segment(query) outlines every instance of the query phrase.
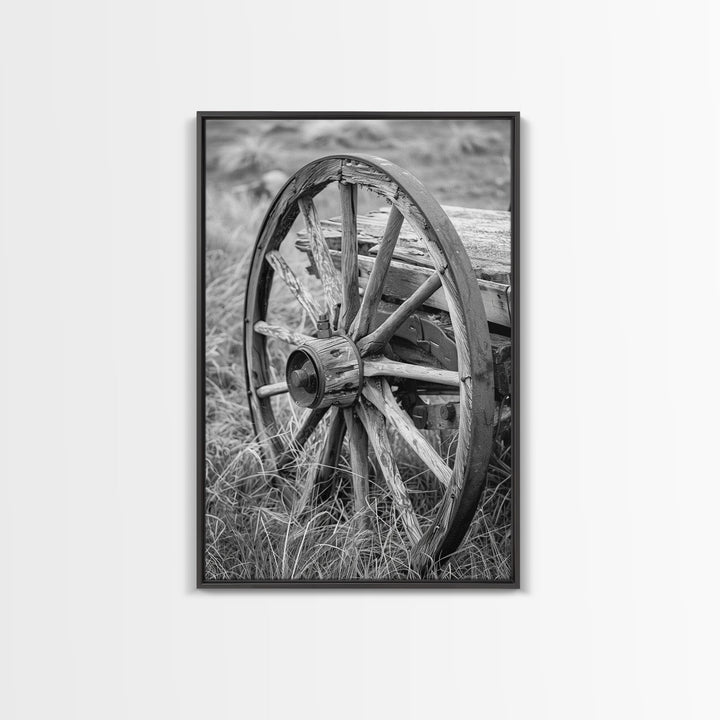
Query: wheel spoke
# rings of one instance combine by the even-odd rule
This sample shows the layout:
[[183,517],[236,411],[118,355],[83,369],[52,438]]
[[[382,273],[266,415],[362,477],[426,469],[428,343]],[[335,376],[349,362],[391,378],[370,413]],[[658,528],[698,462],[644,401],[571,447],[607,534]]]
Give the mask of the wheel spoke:
[[255,393],[257,397],[262,399],[275,396],[289,392],[288,391],[288,386],[286,382],[279,382],[277,383],[265,385],[255,388]]
[[317,487],[319,498],[326,499],[330,497],[332,489],[332,480],[337,468],[345,431],[345,422],[342,412],[336,407],[331,407],[329,421],[324,441],[318,455],[318,461],[310,470],[307,475],[306,485],[303,491],[299,505],[300,510],[306,504],[312,493],[313,489]]
[[400,211],[393,205],[385,228],[363,297],[362,302],[350,335],[356,340],[367,335],[372,319],[376,312],[380,301],[385,281],[391,262],[394,250],[404,219]]
[[300,426],[286,449],[278,459],[277,464],[278,470],[283,470],[289,463],[295,454],[301,451],[301,450],[321,420],[327,412],[327,408],[320,408],[307,411],[301,422]]
[[340,317],[340,329],[345,331],[349,329],[360,305],[357,230],[357,186],[341,182],[339,186],[340,194],[342,225],[341,262],[343,297],[342,309]]
[[459,387],[459,372],[445,370],[419,365],[394,361],[384,357],[380,357],[375,360],[365,360],[363,368],[363,376],[370,377],[387,376],[405,378],[443,385]]
[[335,316],[335,307],[341,304],[342,296],[341,284],[330,254],[317,214],[313,201],[309,198],[299,198],[298,205],[304,218],[313,257],[322,283],[325,296],[327,313],[331,320]]
[[408,415],[398,404],[386,380],[368,380],[363,389],[363,394],[393,426],[427,468],[431,471],[444,486],[448,487],[452,475],[452,471],[416,427]]
[[317,325],[319,313],[316,303],[305,287],[301,284],[293,271],[281,255],[276,251],[271,251],[266,255],[266,259],[273,269],[282,279],[285,284],[300,304],[308,313],[312,319],[313,323]]
[[364,427],[356,416],[351,408],[345,408],[344,415],[348,437],[350,452],[355,513],[361,518],[361,526],[365,526],[367,502],[369,491],[368,437]]
[[297,346],[301,346],[314,339],[307,335],[293,331],[287,328],[281,326],[271,325],[263,321],[257,321],[254,326],[255,332],[266,336],[271,337],[288,344]]
[[381,351],[397,330],[425,301],[441,287],[441,275],[437,270],[374,331],[356,343],[362,357],[375,352]]
[[414,544],[418,542],[422,535],[418,519],[412,506],[407,490],[396,465],[387,435],[385,418],[370,404],[362,400],[357,406],[359,416],[367,431],[368,437],[373,448],[379,465],[386,482],[391,492],[398,511],[407,533]]

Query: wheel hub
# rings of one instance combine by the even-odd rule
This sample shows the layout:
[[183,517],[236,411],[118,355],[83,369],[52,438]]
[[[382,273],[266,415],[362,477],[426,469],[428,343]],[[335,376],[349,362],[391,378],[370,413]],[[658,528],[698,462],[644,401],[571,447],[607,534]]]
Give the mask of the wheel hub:
[[298,406],[309,408],[321,408],[333,405],[344,407],[352,405],[358,397],[362,383],[362,360],[354,343],[347,336],[336,336],[326,339],[316,339],[295,350],[289,355],[286,365],[286,379],[290,395]]

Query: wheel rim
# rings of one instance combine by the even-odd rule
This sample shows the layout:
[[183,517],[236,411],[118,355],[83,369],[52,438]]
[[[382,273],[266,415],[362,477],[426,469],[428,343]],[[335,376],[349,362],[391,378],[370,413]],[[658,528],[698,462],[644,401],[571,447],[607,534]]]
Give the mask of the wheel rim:
[[[326,442],[320,450],[319,467],[336,467],[344,434],[348,436],[356,504],[367,492],[367,445],[373,447],[379,468],[389,488],[412,545],[413,566],[423,574],[432,562],[444,559],[457,548],[466,533],[482,491],[491,450],[494,406],[492,351],[482,298],[468,257],[454,227],[438,203],[414,176],[388,161],[365,155],[334,155],[311,162],[295,174],[278,193],[261,226],[250,267],[245,302],[246,387],[254,426],[282,467],[293,447],[301,447],[326,413],[330,414]],[[452,470],[407,422],[408,415],[395,401],[390,380],[398,372],[418,373],[416,369],[384,363],[378,358],[402,318],[402,307],[411,312],[441,287],[445,294],[457,350],[457,374],[432,374],[433,381],[456,382],[459,399],[459,426]],[[423,239],[436,271],[382,324],[369,333],[386,279],[380,268],[389,267],[394,245],[404,221]],[[393,428],[446,488],[433,520],[424,527],[417,522],[387,441],[387,427]],[[358,290],[357,188],[382,196],[391,206],[390,217],[372,271],[362,299]],[[300,213],[304,219],[317,271],[323,282],[323,301],[316,301],[279,255],[279,248]],[[325,379],[318,356],[329,333],[338,338],[350,357],[350,348],[358,353],[358,370],[344,397],[334,396],[329,404],[324,391],[316,392]],[[271,288],[277,275],[314,323],[317,338],[266,323]],[[338,184],[342,211],[341,272],[337,272],[317,218],[312,198],[333,182]],[[279,438],[271,398],[287,391],[308,410],[289,446]],[[268,337],[294,346],[293,362],[286,365],[286,383],[272,381],[267,352]],[[300,390],[310,369],[316,384],[305,399]],[[330,480],[327,469],[310,479],[321,486]]]

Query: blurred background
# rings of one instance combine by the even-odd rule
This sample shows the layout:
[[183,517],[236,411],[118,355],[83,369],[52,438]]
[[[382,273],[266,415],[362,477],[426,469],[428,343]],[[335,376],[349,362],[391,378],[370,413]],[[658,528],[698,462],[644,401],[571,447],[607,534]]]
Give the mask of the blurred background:
[[502,120],[440,120],[436,119],[350,120],[323,119],[313,120],[218,120],[206,122],[207,239],[209,248],[253,241],[259,224],[270,200],[288,177],[308,162],[326,154],[341,152],[364,152],[384,157],[416,175],[440,203],[487,209],[508,210],[510,196],[510,124]]

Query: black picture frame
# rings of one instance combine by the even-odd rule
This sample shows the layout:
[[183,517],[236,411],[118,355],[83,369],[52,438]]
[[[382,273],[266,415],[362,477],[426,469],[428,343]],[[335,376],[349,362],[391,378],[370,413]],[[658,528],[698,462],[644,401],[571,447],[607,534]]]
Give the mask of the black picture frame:
[[[382,588],[409,589],[438,588],[520,589],[520,370],[521,321],[520,206],[520,112],[386,112],[198,111],[196,116],[197,146],[197,285],[196,289],[197,369],[196,379],[197,467],[196,524],[196,588],[201,589],[234,588],[252,589],[265,588]],[[205,137],[206,121],[212,119],[428,119],[489,119],[508,120],[511,124],[511,265],[513,283],[512,342],[512,394],[511,398],[512,466],[511,489],[512,501],[512,579],[500,581],[464,580],[371,581],[365,580],[310,581],[298,580],[209,581],[205,579],[205,417],[205,286],[206,216]]]

